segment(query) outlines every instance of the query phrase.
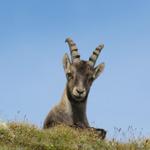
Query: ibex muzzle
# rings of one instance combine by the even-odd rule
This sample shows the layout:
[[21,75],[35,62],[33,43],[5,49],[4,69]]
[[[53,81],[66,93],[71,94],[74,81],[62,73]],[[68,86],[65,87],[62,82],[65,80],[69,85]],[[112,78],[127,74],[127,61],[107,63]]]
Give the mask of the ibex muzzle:
[[[54,107],[49,113],[45,120],[44,124],[44,128],[48,128],[60,123],[61,123],[73,126],[81,127],[90,128],[89,125],[86,114],[86,107],[87,99],[90,89],[91,86],[93,82],[102,72],[104,68],[104,63],[99,64],[98,66],[94,67],[97,59],[104,45],[101,45],[96,48],[93,52],[88,61],[80,60],[80,56],[76,45],[71,38],[67,38],[66,41],[68,44],[70,49],[71,59],[71,61],[67,54],[64,55],[63,60],[63,65],[65,73],[67,78],[67,82],[65,90],[61,100],[59,104]],[[101,131],[102,138],[104,138],[106,134],[106,131],[102,129],[96,129],[97,131]]]

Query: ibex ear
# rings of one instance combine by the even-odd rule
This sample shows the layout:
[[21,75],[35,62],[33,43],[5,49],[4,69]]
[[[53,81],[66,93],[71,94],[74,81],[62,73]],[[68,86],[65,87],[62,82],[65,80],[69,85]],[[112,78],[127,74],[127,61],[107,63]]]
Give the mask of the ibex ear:
[[70,73],[70,65],[71,63],[68,55],[67,54],[66,52],[63,58],[63,64],[64,70],[66,74],[69,73]]
[[105,65],[106,64],[102,63],[98,65],[94,70],[95,70],[93,75],[93,79],[95,79],[103,72]]

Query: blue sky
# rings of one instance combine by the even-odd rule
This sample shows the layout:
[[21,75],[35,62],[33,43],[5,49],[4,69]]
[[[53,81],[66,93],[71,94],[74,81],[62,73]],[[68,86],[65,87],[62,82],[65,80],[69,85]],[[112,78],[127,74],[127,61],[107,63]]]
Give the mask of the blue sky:
[[105,47],[100,56],[97,63],[105,62],[106,66],[104,72],[94,83],[89,95],[88,104],[88,110],[87,110],[89,121],[92,126],[105,128],[109,132],[110,136],[113,135],[114,127],[118,127],[126,130],[130,125],[143,132],[143,135],[150,136],[150,122],[149,118],[150,110],[150,45],[150,0],[143,1],[139,0],[116,0],[112,1],[104,0],[75,0],[64,0],[60,1],[56,0],[28,0],[24,1],[14,0],[1,0],[0,3],[0,104],[0,118],[4,120],[21,120],[28,119],[28,121],[41,127],[44,119],[50,108],[56,104],[61,97],[66,81],[62,65],[62,58],[65,52],[69,52],[68,46],[64,42],[67,37],[71,37],[77,43],[82,59],[88,59],[91,54],[93,49],[101,43],[104,43]]

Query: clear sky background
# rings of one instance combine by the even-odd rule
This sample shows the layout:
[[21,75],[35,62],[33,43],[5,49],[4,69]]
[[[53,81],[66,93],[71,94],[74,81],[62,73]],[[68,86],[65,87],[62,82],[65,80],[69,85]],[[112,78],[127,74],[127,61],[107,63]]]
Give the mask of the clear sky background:
[[87,112],[89,121],[92,126],[104,128],[109,131],[109,136],[113,136],[114,131],[114,127],[121,128],[126,131],[130,125],[140,131],[146,136],[150,136],[150,46],[150,0],[115,0],[113,1],[103,0],[28,0],[24,1],[16,0],[0,0],[0,118],[4,120],[26,120],[41,127],[44,119],[51,107],[55,105],[60,99],[64,89],[66,81],[62,65],[62,58],[65,52],[69,52],[68,46],[64,42],[67,37],[71,37],[77,43],[82,59],[88,59],[92,52],[100,43],[104,43],[105,47],[102,52],[96,64],[104,61],[106,65],[104,72],[96,81],[93,85],[89,95]]

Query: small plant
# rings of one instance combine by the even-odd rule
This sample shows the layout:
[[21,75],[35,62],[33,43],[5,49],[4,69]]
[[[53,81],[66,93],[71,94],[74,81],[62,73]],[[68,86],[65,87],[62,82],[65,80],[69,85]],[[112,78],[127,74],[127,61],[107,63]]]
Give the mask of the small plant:
[[4,128],[0,126],[0,150],[150,150],[150,140],[148,139],[143,138],[141,139],[131,140],[127,142],[119,142],[115,139],[111,140],[101,140],[94,131],[86,129],[84,130],[76,128],[77,129],[73,128],[63,125],[59,125],[49,129],[44,130],[37,127],[36,126],[25,123],[20,123],[12,122],[6,124],[8,128]]

